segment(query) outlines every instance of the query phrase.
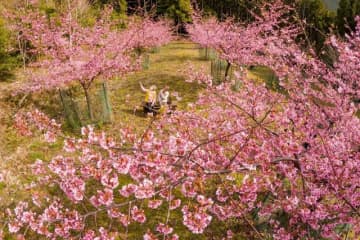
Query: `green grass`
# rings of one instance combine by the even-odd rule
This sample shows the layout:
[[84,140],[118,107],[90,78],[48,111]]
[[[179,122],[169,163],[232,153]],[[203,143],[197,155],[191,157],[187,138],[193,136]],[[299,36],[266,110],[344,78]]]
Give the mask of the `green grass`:
[[180,42],[174,42],[161,48],[157,51],[150,53],[150,65],[147,69],[131,74],[123,78],[116,78],[108,83],[108,87],[110,94],[110,99],[113,111],[113,124],[104,126],[108,129],[119,129],[120,126],[126,127],[130,126],[140,131],[144,130],[147,126],[150,120],[141,114],[141,109],[134,114],[134,109],[142,104],[143,94],[140,89],[139,82],[143,83],[145,87],[155,84],[159,90],[166,86],[170,86],[170,92],[178,92],[182,99],[178,104],[178,109],[186,109],[188,103],[196,101],[198,94],[200,90],[200,86],[194,83],[189,83],[185,82],[185,76],[180,72],[189,61],[197,67],[205,63],[200,59],[197,45],[191,43],[179,41]]
[[265,82],[267,89],[281,93],[286,95],[287,94],[286,89],[285,89],[281,86],[278,78],[275,74],[273,70],[268,67],[264,66],[255,66],[249,68],[249,75],[250,79],[261,82]]

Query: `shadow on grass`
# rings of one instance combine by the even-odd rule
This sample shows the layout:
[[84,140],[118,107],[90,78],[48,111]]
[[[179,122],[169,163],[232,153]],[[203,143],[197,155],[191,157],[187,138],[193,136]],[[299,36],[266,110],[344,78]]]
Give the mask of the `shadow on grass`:
[[0,83],[3,82],[12,82],[14,79],[14,74],[10,72],[4,72],[0,71]]
[[128,115],[134,116],[142,118],[147,118],[147,117],[143,111],[142,107],[141,109],[137,109],[135,112],[134,110],[129,108],[130,109],[122,109],[119,111]]
[[265,66],[251,66],[249,69],[251,73],[256,79],[253,80],[260,80],[265,82],[267,88],[273,91],[286,95],[288,95],[288,93],[286,89],[280,85],[279,78],[278,78],[273,70]]
[[183,63],[190,61],[199,61],[199,56],[195,55],[185,55],[181,56],[173,55],[169,55],[167,56],[163,56],[162,58],[154,60],[153,63],[173,62],[185,62]]
[[[186,85],[185,79],[183,76],[179,75],[175,72],[173,74],[167,73],[156,73],[150,72],[147,74],[135,74],[127,77],[126,81],[121,80],[119,85],[112,86],[112,90],[120,90],[119,94],[120,93],[125,92],[132,94],[137,92],[141,93],[139,82],[141,82],[147,87],[153,84],[157,86],[158,90],[167,85],[171,88],[176,86],[180,91],[183,87],[181,86],[184,84]],[[174,88],[169,90],[175,90]]]
[[184,50],[194,50],[199,49],[199,47],[195,45],[193,46],[180,46],[175,45],[167,47],[169,49]]
[[176,42],[166,46],[165,48],[169,49],[186,50],[191,50],[199,48],[197,44],[189,42]]

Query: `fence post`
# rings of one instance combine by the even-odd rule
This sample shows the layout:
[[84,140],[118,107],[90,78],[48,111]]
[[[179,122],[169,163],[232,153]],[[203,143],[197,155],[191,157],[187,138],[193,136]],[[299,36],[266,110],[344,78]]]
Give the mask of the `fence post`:
[[104,98],[102,99],[104,100],[103,105],[105,109],[103,111],[104,117],[102,118],[106,121],[103,122],[112,122],[113,120],[112,110],[108,94],[107,82],[103,82],[102,85],[102,90],[103,94],[102,94]]
[[82,125],[81,118],[80,120],[79,114],[77,110],[74,102],[72,98],[67,94],[65,90],[59,90],[60,97],[63,107],[66,120],[70,127],[74,129],[79,129]]

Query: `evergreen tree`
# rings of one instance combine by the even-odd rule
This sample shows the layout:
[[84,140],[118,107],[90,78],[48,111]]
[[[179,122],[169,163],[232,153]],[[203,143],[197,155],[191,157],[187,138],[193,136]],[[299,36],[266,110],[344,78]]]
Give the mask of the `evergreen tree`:
[[[157,12],[159,15],[163,15],[171,18],[174,19],[175,25],[180,25],[181,28],[184,23],[186,23],[191,22],[192,6],[190,0],[161,0],[157,1]],[[182,29],[179,30],[182,31]]]
[[127,10],[127,1],[125,0],[119,0],[117,1],[118,5],[118,9],[117,9],[121,14],[125,14]]
[[121,14],[125,14],[127,10],[128,5],[126,0],[97,0],[92,2],[93,5],[100,5],[101,7],[106,4],[110,4],[115,10],[117,12]]
[[212,15],[216,15],[219,19],[223,19],[227,17],[233,17],[238,20],[244,21],[253,20],[249,10],[256,11],[256,6],[260,4],[264,0],[256,0],[252,1],[244,0],[225,0],[221,1],[211,0],[197,0],[196,2],[198,7],[207,14]]
[[358,0],[340,0],[339,7],[337,13],[337,24],[338,30],[341,35],[345,35],[345,33],[348,33],[354,30],[355,30],[356,23],[355,21],[355,17],[360,14],[360,1]]
[[301,18],[302,19],[306,20],[306,24],[305,29],[307,36],[307,40],[311,42],[309,43],[314,46],[318,53],[323,50],[324,43],[326,39],[333,22],[335,18],[334,14],[327,9],[322,1],[323,0],[302,0],[298,6],[298,12]]
[[353,15],[356,16],[360,16],[360,1],[358,0],[354,2],[353,7]]
[[16,57],[11,55],[8,51],[10,33],[8,31],[5,27],[5,25],[2,19],[0,19],[0,81],[2,81],[6,80],[10,77],[12,76],[11,71],[16,65],[17,61]]

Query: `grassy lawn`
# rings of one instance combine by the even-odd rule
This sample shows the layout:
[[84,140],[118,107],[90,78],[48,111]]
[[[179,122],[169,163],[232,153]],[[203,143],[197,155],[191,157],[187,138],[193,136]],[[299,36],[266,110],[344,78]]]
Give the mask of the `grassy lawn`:
[[146,118],[140,113],[134,115],[134,108],[140,105],[143,98],[143,94],[140,89],[139,82],[143,83],[146,88],[155,84],[159,90],[165,86],[170,86],[170,92],[178,92],[182,100],[178,102],[178,109],[186,109],[188,103],[196,101],[198,93],[200,89],[198,85],[194,83],[189,83],[185,82],[185,78],[180,71],[185,66],[190,62],[198,67],[207,62],[200,60],[197,45],[186,42],[174,42],[161,48],[159,52],[150,54],[150,63],[149,68],[129,75],[121,79],[116,79],[108,83],[109,92],[114,115],[114,122],[110,125],[106,126],[106,128],[118,129],[119,126],[132,126],[140,130],[145,128],[150,118]]

